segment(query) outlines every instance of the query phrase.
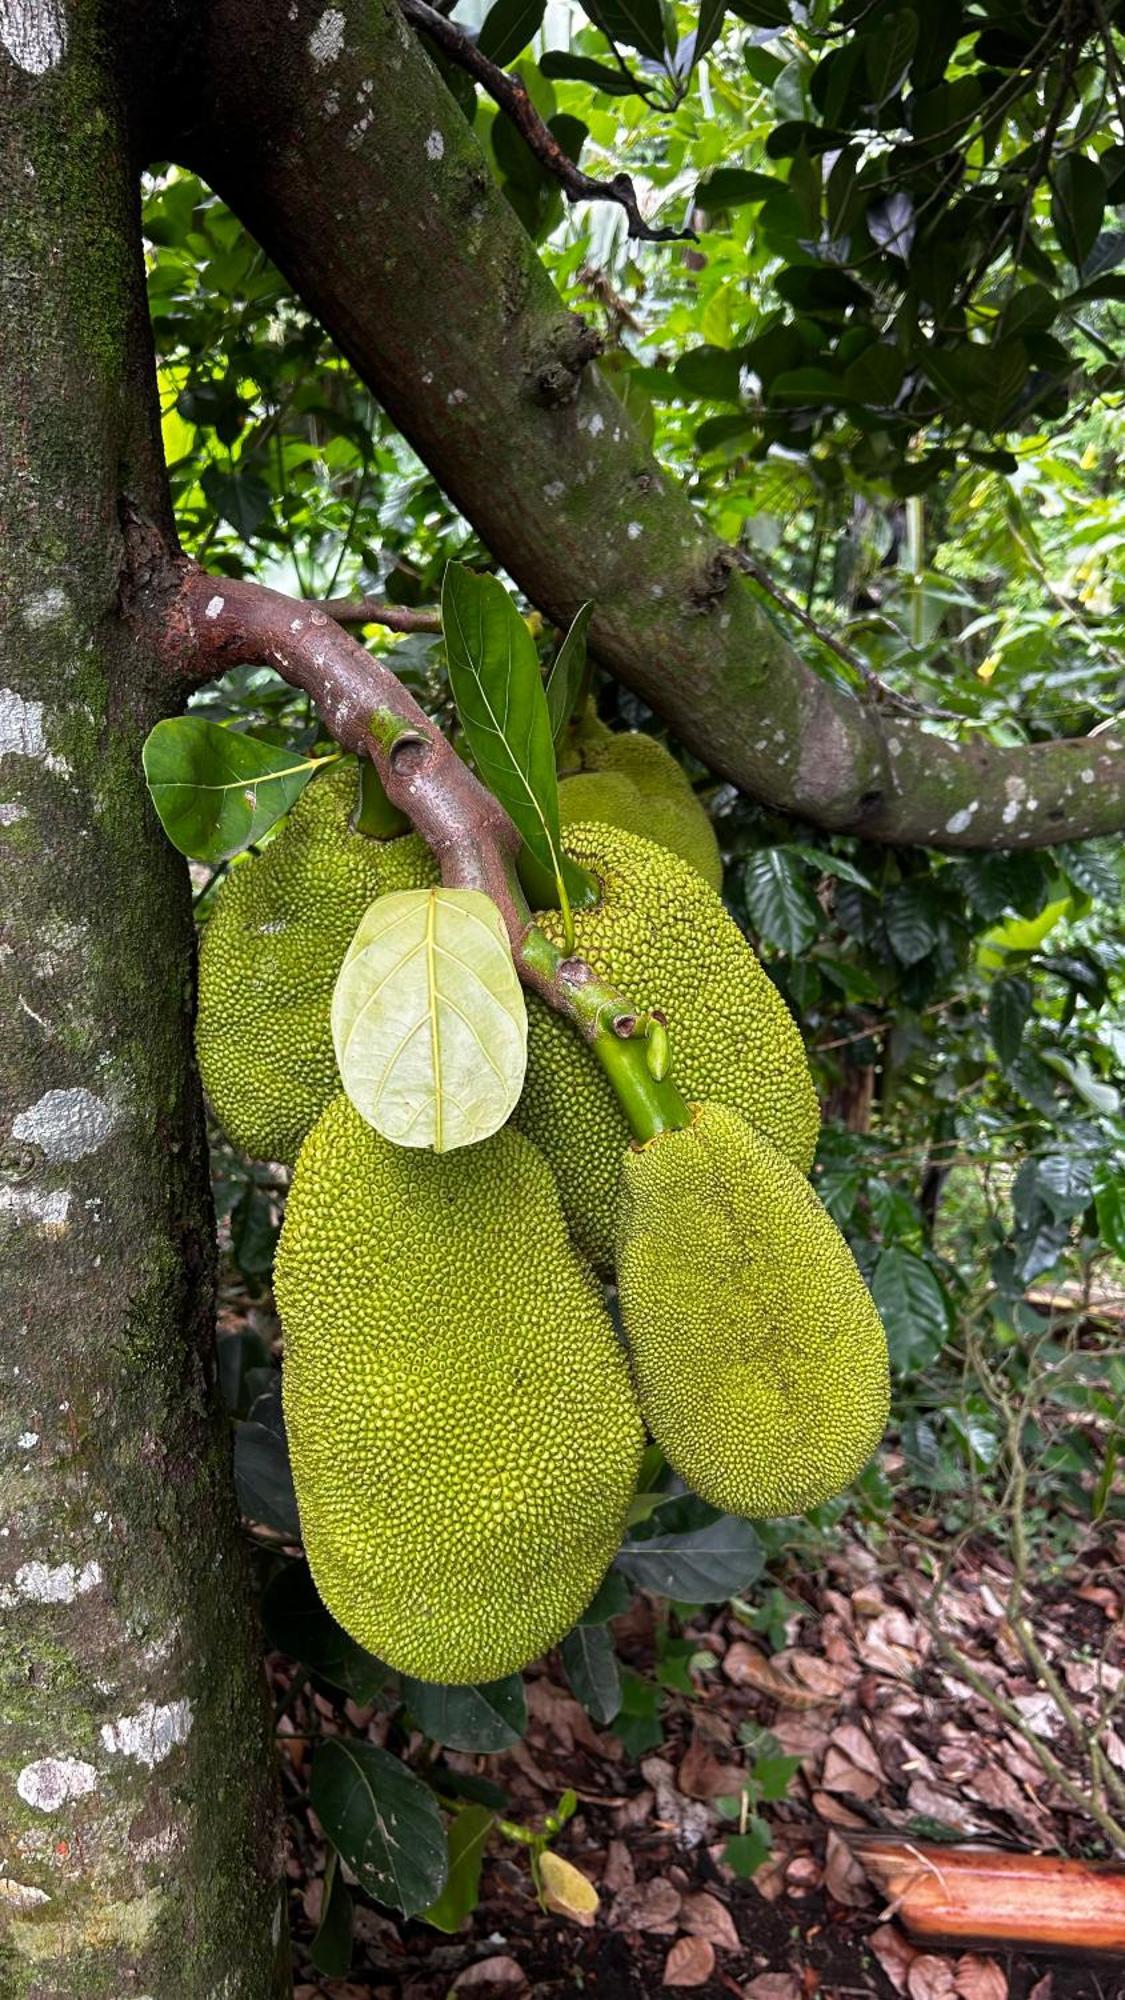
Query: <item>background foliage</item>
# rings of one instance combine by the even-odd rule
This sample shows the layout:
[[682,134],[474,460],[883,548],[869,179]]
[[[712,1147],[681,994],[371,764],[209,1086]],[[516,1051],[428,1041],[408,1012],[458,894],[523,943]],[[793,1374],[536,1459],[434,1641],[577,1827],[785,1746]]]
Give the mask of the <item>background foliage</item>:
[[[632,172],[646,212],[697,232],[675,246],[630,243],[619,208],[564,205],[521,141],[460,74],[449,79],[566,299],[602,332],[605,366],[661,458],[686,481],[701,513],[768,578],[768,608],[818,672],[929,714],[928,728],[1011,743],[1095,729],[1116,711],[1125,649],[1122,346],[1125,186],[1120,5],[979,3],[913,10],[893,3],[601,0],[581,12],[564,0],[468,3],[456,12],[494,59],[517,66],[557,137],[590,173]],[[625,1549],[561,1658],[575,1693],[635,1758],[661,1741],[663,1707],[693,1689],[682,1607],[736,1596],[761,1632],[848,1504],[876,1545],[894,1510],[925,1514],[936,1552],[951,1535],[1007,1532],[1014,1477],[1035,1475],[1028,1524],[1039,1565],[1061,1565],[1113,1508],[1125,1361],[1111,1332],[1125,1286],[1125,1129],[1118,1078],[1125,1051],[1121,856],[1097,845],[959,858],[835,838],[767,813],[687,760],[725,847],[727,898],[802,1025],[826,1111],[816,1185],[853,1244],[887,1322],[897,1389],[891,1446],[851,1498],[803,1523],[739,1525],[684,1497],[652,1462]],[[356,592],[432,607],[450,557],[487,569],[491,559],[229,211],[189,175],[154,175],[146,212],[166,449],[184,546],[209,567],[319,598]],[[400,1681],[350,1642],[318,1603],[305,1566],[280,1552],[297,1528],[269,1339],[245,1330],[221,1343],[244,1508],[262,1546],[266,1631],[332,1699],[386,1704],[400,1749],[412,1722],[439,1746],[493,1752],[517,1738],[526,1716],[520,1683],[456,1692]],[[510,1826],[496,1790],[430,1761],[425,1781],[387,1753],[330,1737],[314,1763],[315,1810],[364,1890],[452,1930],[474,1901],[484,1840],[495,1827],[528,1847],[535,1872],[569,1802],[538,1830]],[[226,1249],[243,1285],[265,1292],[283,1192],[275,1176],[215,1146]],[[199,698],[202,715],[308,750],[317,734],[305,705],[267,670],[240,670]],[[645,1588],[671,1600],[654,1675],[620,1670],[609,1621]],[[368,632],[434,716],[450,721],[449,693],[439,641]],[[728,1857],[748,1874],[769,1847],[763,1806],[788,1779],[766,1743]],[[326,1971],[347,1960],[347,1889],[331,1876],[319,1949]],[[390,1879],[375,1799],[393,1801],[410,1833],[407,1876]],[[603,713],[626,727],[653,723],[633,698],[607,682],[597,690]]]

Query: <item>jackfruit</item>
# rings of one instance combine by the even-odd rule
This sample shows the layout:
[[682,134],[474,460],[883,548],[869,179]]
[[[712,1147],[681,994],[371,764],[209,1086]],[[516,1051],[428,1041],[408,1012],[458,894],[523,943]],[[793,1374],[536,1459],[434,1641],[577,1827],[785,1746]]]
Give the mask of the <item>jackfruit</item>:
[[432,852],[416,834],[378,841],[350,828],[359,785],[357,760],[349,758],[314,780],[302,793],[281,830],[262,852],[237,863],[220,889],[200,946],[196,1049],[203,1082],[216,1116],[233,1143],[255,1156],[292,1164],[307,1132],[340,1086],[329,1016],[337,972],[363,914],[378,895],[389,891],[427,886],[439,879]]
[[657,740],[640,732],[612,733],[590,708],[574,730],[561,759],[564,767],[577,758],[579,768],[559,780],[560,819],[564,829],[580,821],[595,821],[615,826],[657,843],[687,861],[716,890],[722,889],[723,865],[714,827],[679,761]]
[[284,1331],[283,1405],[305,1547],[318,1591],[343,1628],[390,1665],[418,1679],[455,1684],[495,1680],[524,1666],[564,1635],[593,1595],[620,1541],[645,1442],[626,1363],[596,1283],[571,1247],[552,1174],[534,1145],[508,1125],[475,1147],[440,1155],[397,1147],[369,1128],[342,1093],[330,1104],[301,1149],[276,1260],[275,1291]]
[[[641,1011],[660,1009],[667,1015],[671,1078],[688,1099],[717,1099],[742,1113],[806,1173],[811,1165],[819,1126],[818,1106],[799,1032],[771,980],[716,894],[686,862],[638,837],[605,825],[583,824],[569,828],[564,847],[602,886],[598,904],[574,911],[575,952]],[[574,1238],[585,1255],[602,1275],[612,1271],[617,1182],[630,1130],[614,1093],[596,1058],[567,1022],[528,993],[528,1078],[514,1120],[540,1148],[554,1171]],[[559,912],[544,912],[536,919],[557,946],[565,943]]]
[[623,1163],[616,1266],[621,1306],[643,1416],[670,1464],[700,1496],[723,1511],[754,1518],[803,1512],[850,1485],[878,1444],[888,1411],[888,1359],[882,1322],[843,1237],[799,1170],[737,1113],[716,1103],[693,1106],[693,1124],[630,1149]]

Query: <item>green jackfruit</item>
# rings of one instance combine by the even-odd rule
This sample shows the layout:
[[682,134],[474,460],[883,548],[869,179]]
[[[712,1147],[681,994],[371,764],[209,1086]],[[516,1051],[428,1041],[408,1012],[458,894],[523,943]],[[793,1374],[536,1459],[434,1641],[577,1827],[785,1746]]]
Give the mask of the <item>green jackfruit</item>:
[[[599,880],[603,893],[597,906],[575,912],[575,952],[640,1010],[662,1009],[667,1015],[672,1078],[688,1099],[718,1099],[744,1114],[805,1173],[812,1164],[819,1124],[818,1106],[799,1033],[771,980],[716,894],[688,864],[636,836],[600,824],[570,827],[565,840],[567,851]],[[541,1149],[555,1173],[573,1235],[585,1255],[603,1275],[612,1269],[617,1185],[621,1159],[630,1136],[625,1116],[597,1060],[562,1018],[528,993],[529,1039],[527,1081],[514,1119]],[[546,911],[537,921],[556,944],[564,943],[559,913]]]
[[560,818],[564,828],[581,821],[598,821],[651,840],[685,859],[716,891],[722,887],[723,865],[715,831],[682,766],[662,743],[640,732],[612,733],[589,709],[574,732],[562,762],[577,758],[580,766],[572,775],[562,775],[559,787]]
[[293,1164],[304,1136],[339,1087],[330,1023],[331,997],[339,968],[363,913],[379,894],[436,883],[439,873],[430,851],[416,834],[380,841],[350,829],[359,784],[356,760],[349,758],[312,782],[300,796],[283,828],[262,852],[237,863],[219,891],[201,943],[196,1047],[203,1081],[217,1118],[235,1144],[256,1156]]
[[888,1411],[888,1361],[883,1325],[846,1242],[799,1170],[733,1110],[707,1102],[695,1108],[692,1126],[630,1149],[623,1164],[617,1259],[620,1300],[642,1412],[670,1464],[699,1495],[723,1511],[754,1518],[802,1512],[841,1491],[854,1480],[880,1441]]
[[357,1640],[401,1672],[439,1683],[495,1680],[526,1665],[565,1633],[590,1600],[619,1544],[644,1441],[624,1355],[594,1280],[572,1250],[551,1172],[533,1145],[508,1125],[477,1146],[442,1155],[400,1148],[381,1138],[340,1094],[317,1123],[300,1153],[276,1261],[275,1290],[285,1336],[282,1394],[304,1542],[317,1587],[333,1615]]

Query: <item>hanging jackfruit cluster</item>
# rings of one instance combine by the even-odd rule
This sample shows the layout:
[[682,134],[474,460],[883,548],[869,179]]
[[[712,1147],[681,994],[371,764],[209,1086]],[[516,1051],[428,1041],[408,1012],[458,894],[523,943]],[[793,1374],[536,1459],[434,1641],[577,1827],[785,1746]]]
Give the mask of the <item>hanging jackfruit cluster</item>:
[[[800,1511],[842,1489],[864,1465],[886,1421],[887,1363],[882,1327],[845,1244],[806,1179],[817,1140],[818,1109],[799,1034],[782,1000],[714,890],[716,852],[689,831],[701,809],[682,774],[668,785],[660,846],[635,828],[656,832],[656,786],[669,754],[647,738],[610,736],[588,716],[577,733],[582,768],[561,783],[566,849],[598,888],[567,945],[559,912],[541,912],[540,928],[666,1029],[676,1085],[691,1106],[684,1126],[637,1143],[601,1064],[565,1021],[529,995],[528,1078],[513,1120],[481,1143],[440,1155],[397,1147],[368,1126],[338,1088],[329,1016],[335,976],[366,906],[386,890],[432,883],[435,866],[415,836],[379,842],[351,830],[355,772],[349,761],[307,789],[282,831],[260,856],[235,866],[207,928],[201,953],[199,1055],[213,1106],[233,1138],[258,1154],[298,1161],[276,1263],[276,1293],[285,1336],[284,1405],[304,1540],[318,1590],[345,1630],[397,1669],[425,1681],[479,1683],[514,1671],[563,1636],[591,1599],[621,1540],[646,1429],[687,1484],[716,1507],[751,1517]],[[594,1270],[618,1281],[625,1344],[615,1335]],[[584,819],[570,820],[566,787],[582,787]]]
[[564,831],[579,822],[596,821],[645,838],[686,860],[716,892],[721,889],[723,872],[720,850],[712,821],[694,791],[683,767],[661,742],[640,732],[611,733],[590,704],[569,734],[560,759],[559,808]]

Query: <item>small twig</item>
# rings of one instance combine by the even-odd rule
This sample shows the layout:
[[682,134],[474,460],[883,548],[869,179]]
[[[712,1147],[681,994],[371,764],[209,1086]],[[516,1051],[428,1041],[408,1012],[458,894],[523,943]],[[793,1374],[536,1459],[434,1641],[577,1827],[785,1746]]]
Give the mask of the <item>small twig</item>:
[[559,185],[570,200],[611,201],[622,207],[628,217],[630,237],[655,242],[697,240],[694,230],[650,225],[641,216],[633,183],[629,175],[619,172],[607,183],[584,173],[564,152],[536,110],[521,79],[493,64],[455,24],[445,18],[424,0],[398,0],[403,13],[412,24],[424,32],[458,66],[477,81],[511,121],[540,165]]
[[816,637],[819,642],[845,662],[875,696],[912,714],[952,720],[961,720],[953,712],[924,704],[893,689],[845,642],[821,624],[786,592],[776,585],[764,570],[742,549],[736,549],[735,554],[738,565],[778,607]]
[[382,603],[367,596],[353,599],[341,598],[309,601],[330,615],[336,623],[346,626],[376,624],[398,633],[414,633],[441,634],[440,613],[436,610],[418,610]]

